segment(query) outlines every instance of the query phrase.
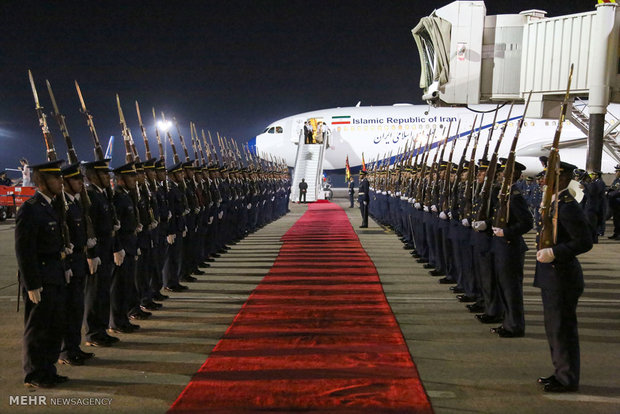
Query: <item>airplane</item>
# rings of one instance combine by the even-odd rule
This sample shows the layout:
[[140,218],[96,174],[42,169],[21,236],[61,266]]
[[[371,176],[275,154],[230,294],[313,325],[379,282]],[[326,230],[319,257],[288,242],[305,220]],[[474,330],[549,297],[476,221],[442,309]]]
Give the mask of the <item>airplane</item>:
[[[496,126],[493,133],[489,151],[493,151],[503,125],[506,121],[510,105],[477,105],[469,107],[433,107],[403,103],[398,103],[391,106],[362,106],[358,103],[356,107],[342,107],[312,111],[294,115],[270,123],[263,132],[248,142],[249,147],[255,154],[266,156],[272,155],[284,159],[289,167],[294,168],[299,142],[304,143],[303,125],[305,121],[324,122],[329,132],[324,152],[323,169],[327,174],[343,174],[347,155],[353,174],[360,170],[363,156],[366,166],[377,159],[381,160],[389,156],[393,158],[404,151],[405,145],[419,147],[425,144],[429,133],[434,134],[432,151],[436,148],[438,142],[444,139],[450,126],[450,141],[457,138],[454,161],[459,159],[476,116],[474,132],[481,131],[480,142],[477,148],[476,159],[482,156],[489,130],[493,124],[494,110],[498,111]],[[535,119],[526,117],[516,149],[516,159],[527,167],[525,174],[533,175],[543,170],[538,157],[549,154],[549,148],[556,131],[558,119]],[[587,141],[587,107],[584,101],[572,105],[568,112],[580,112],[583,125],[579,127],[577,120],[565,121],[562,127],[560,143],[560,158],[585,170]],[[619,129],[614,129],[620,122],[613,113],[620,113],[620,105],[610,104],[606,118],[606,130],[609,134],[607,140],[613,148],[606,148],[603,152],[601,169],[603,173],[613,173],[615,164],[620,163]],[[498,153],[501,158],[507,156],[519,121],[525,108],[523,104],[515,104],[510,115],[507,128]],[[457,136],[456,126],[460,119],[460,128]]]

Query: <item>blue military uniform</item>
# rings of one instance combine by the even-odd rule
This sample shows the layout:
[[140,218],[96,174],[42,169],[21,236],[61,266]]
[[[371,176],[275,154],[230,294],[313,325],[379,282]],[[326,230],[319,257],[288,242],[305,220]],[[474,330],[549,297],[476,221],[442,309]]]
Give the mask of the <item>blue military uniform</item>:
[[[25,202],[16,214],[15,246],[21,286],[25,304],[23,346],[23,360],[24,382],[30,385],[45,387],[52,387],[59,382],[55,365],[60,353],[62,336],[65,329],[66,316],[65,311],[66,289],[64,255],[64,245],[61,218],[55,199],[50,199],[38,191],[34,196]],[[38,171],[42,174],[60,175],[60,160],[31,167],[34,171]],[[42,288],[40,301],[36,304],[29,299],[28,291]]]
[[[584,289],[583,272],[576,256],[592,249],[592,236],[587,224],[587,219],[583,211],[568,190],[564,189],[558,196],[557,233],[556,244],[552,247],[554,258],[552,263],[542,263],[537,261],[534,282],[534,286],[540,287],[543,303],[545,330],[555,371],[553,380],[543,379],[552,383],[545,386],[548,391],[558,390],[558,387],[552,387],[556,380],[560,385],[559,390],[575,390],[579,386],[580,368],[579,344],[576,313],[578,300]],[[572,171],[575,167],[566,163],[561,163],[561,169]]]
[[362,228],[368,227],[368,212],[370,199],[369,194],[370,190],[369,187],[369,183],[366,177],[366,172],[362,171],[360,174],[361,181],[359,185],[358,200],[362,217]]

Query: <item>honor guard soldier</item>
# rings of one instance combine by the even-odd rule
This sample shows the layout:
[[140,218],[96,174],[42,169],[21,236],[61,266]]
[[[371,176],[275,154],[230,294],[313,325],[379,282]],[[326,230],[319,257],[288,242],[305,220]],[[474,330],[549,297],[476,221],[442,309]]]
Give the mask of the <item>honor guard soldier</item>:
[[118,245],[117,249],[114,253],[114,262],[115,266],[113,274],[110,297],[111,306],[110,311],[109,331],[117,333],[131,333],[139,329],[139,325],[135,325],[129,322],[130,316],[134,318],[139,313],[135,308],[135,279],[137,255],[139,254],[137,234],[142,230],[137,211],[138,207],[136,198],[136,177],[137,173],[134,163],[130,162],[113,170],[117,184],[114,193],[114,204],[117,216],[120,222],[120,228],[117,233]]
[[86,229],[86,221],[80,197],[84,184],[79,162],[65,167],[61,171],[64,181],[65,199],[68,205],[67,214],[67,224],[73,249],[72,253],[65,259],[73,274],[68,285],[68,295],[66,303],[66,329],[64,333],[60,356],[58,362],[62,364],[75,365],[83,365],[85,360],[91,358],[95,354],[83,352],[80,348],[82,325],[84,313],[84,287],[87,269],[87,262],[86,253],[87,245],[91,248],[95,246],[97,240],[88,240]]
[[117,220],[112,198],[110,179],[109,158],[97,161],[89,162],[83,164],[89,184],[87,189],[91,204],[89,211],[98,244],[87,250],[87,257],[89,274],[85,283],[85,305],[84,313],[85,335],[85,345],[90,346],[109,346],[119,341],[117,337],[108,335],[106,331],[109,325],[110,305],[110,289],[114,267],[113,252],[117,250],[115,233],[121,227]]
[[576,311],[578,300],[584,289],[583,272],[576,256],[590,250],[593,244],[592,237],[585,214],[569,191],[568,186],[572,178],[576,166],[561,161],[558,185],[557,220],[556,241],[553,247],[545,248],[537,251],[537,261],[533,286],[540,287],[543,305],[545,329],[555,370],[553,375],[539,378],[538,382],[543,385],[546,392],[558,392],[577,391],[579,385],[580,369],[580,355]]
[[[526,167],[522,164],[514,162],[514,171],[508,204],[508,221],[501,227],[493,227],[492,247],[495,273],[497,275],[499,296],[504,309],[504,319],[501,326],[491,329],[491,333],[496,333],[501,337],[507,338],[523,336],[525,331],[523,296],[523,275],[525,253],[528,249],[523,239],[523,235],[533,228],[533,219],[517,181]],[[506,167],[506,159],[500,159],[502,169]],[[504,177],[506,181],[510,177]]]
[[66,248],[69,242],[61,229],[63,225],[62,208],[62,181],[60,165],[62,160],[31,166],[37,191],[17,212],[15,232],[15,243],[20,282],[25,303],[23,346],[24,385],[32,387],[50,388],[69,379],[57,374],[55,364],[59,357],[62,338],[65,331],[66,317],[67,280],[70,276],[70,271],[65,262]]
[[615,166],[615,172],[616,176],[609,189],[607,195],[611,212],[613,216],[613,223],[614,227],[613,234],[607,238],[615,240],[620,240],[620,164]]
[[187,289],[187,287],[180,284],[181,270],[183,255],[183,236],[186,232],[185,219],[186,211],[184,195],[182,188],[184,175],[182,164],[179,162],[168,169],[168,196],[167,201],[170,214],[170,218],[168,222],[168,234],[166,238],[168,244],[168,248],[164,265],[163,274],[164,290],[172,292],[179,292]]
[[155,161],[154,170],[150,169],[146,170],[150,183],[155,189],[155,196],[157,203],[157,209],[155,212],[155,216],[159,223],[155,230],[154,243],[154,251],[153,258],[156,271],[151,280],[151,287],[153,300],[163,300],[168,299],[168,296],[161,293],[163,286],[163,271],[167,248],[169,244],[167,239],[169,226],[169,221],[172,215],[168,206],[168,192],[167,173],[164,159]]
[[355,186],[354,179],[351,175],[351,177],[349,177],[348,190],[350,204],[350,208],[353,208],[354,206],[354,198]]
[[360,228],[368,228],[368,218],[369,200],[370,202],[369,193],[369,183],[367,177],[367,172],[362,170],[360,173],[360,179],[358,195],[358,201],[360,205],[360,209],[362,218],[362,223]]

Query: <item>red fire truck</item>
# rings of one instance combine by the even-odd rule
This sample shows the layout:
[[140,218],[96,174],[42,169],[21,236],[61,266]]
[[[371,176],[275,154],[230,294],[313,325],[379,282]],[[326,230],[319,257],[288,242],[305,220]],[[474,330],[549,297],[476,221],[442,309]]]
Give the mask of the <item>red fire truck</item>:
[[27,200],[35,194],[36,188],[34,187],[10,186],[6,186],[0,185],[0,222],[14,216],[17,209]]

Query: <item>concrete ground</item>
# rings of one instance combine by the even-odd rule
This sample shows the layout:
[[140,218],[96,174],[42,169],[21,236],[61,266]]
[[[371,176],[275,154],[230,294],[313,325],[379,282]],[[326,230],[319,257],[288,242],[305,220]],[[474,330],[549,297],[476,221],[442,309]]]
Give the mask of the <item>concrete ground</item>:
[[[542,306],[538,289],[531,287],[534,267],[533,251],[526,256],[525,300],[527,329],[525,338],[503,339],[489,333],[489,326],[480,324],[448,290],[410,257],[394,234],[371,221],[369,229],[359,229],[359,209],[345,209],[365,248],[377,267],[387,298],[398,320],[434,409],[438,413],[470,412],[475,413],[618,413],[620,409],[620,244],[604,239],[581,259],[586,277],[586,289],[579,306],[582,365],[581,391],[575,394],[551,395],[543,393],[535,382],[538,376],[552,374],[552,367],[542,321]],[[305,212],[306,206],[293,204],[288,215],[245,239],[216,261],[185,293],[172,293],[162,309],[149,320],[140,322],[142,328],[138,333],[119,335],[122,342],[111,348],[82,348],[98,355],[84,367],[59,366],[59,372],[72,380],[53,390],[27,390],[22,386],[21,341],[23,310],[16,314],[16,266],[13,247],[14,221],[0,223],[0,343],[0,412],[99,412],[164,413],[207,357],[250,293],[271,267],[280,246],[279,238]],[[45,405],[16,405],[16,396],[45,396]],[[528,235],[528,245],[533,246],[533,235]],[[345,208],[349,201],[335,200]]]

